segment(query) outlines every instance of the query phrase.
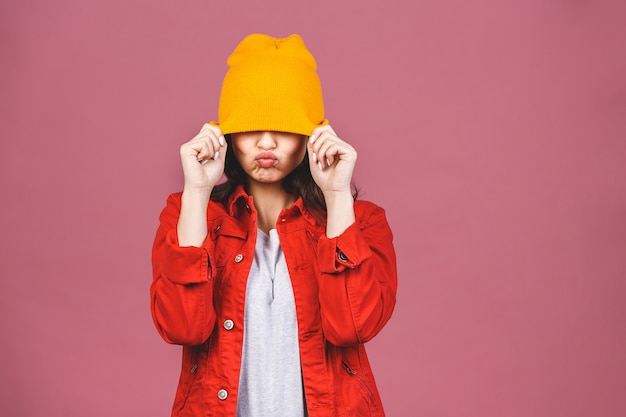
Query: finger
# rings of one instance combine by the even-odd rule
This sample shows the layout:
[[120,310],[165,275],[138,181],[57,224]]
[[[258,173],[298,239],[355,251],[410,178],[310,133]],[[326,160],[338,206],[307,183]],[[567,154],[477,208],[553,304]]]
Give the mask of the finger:
[[317,151],[320,145],[315,143],[315,136],[311,136],[312,142],[310,139],[307,145],[307,147],[309,155],[309,163],[312,167],[312,165],[317,165],[319,161],[318,158]]
[[340,152],[337,144],[330,141],[326,141],[320,149],[318,153],[318,157],[322,162],[324,166],[330,166],[336,159]]
[[212,159],[216,160],[220,159],[223,163],[225,161],[225,157],[228,146],[226,141],[225,141],[223,136],[218,137],[218,142],[217,144],[213,143],[215,147],[215,154],[214,152]]
[[223,145],[225,141],[224,137],[220,128],[217,126],[207,123],[205,123],[202,127],[200,132],[211,132],[214,136],[218,138],[220,145]]
[[212,149],[209,141],[205,139],[199,139],[189,143],[185,144],[181,147],[181,155],[184,157],[194,158],[199,162],[212,156],[214,152]]
[[315,150],[310,142],[308,145],[308,151],[310,158],[309,163],[312,167],[312,165],[317,165],[319,162],[319,160],[316,149]]
[[228,145],[225,141],[224,145],[216,149],[214,153],[210,154],[209,154],[199,161],[202,165],[204,165],[211,161],[221,161],[223,165],[224,162],[225,164],[225,157]]
[[313,170],[313,166],[317,166],[321,171],[322,167],[320,162],[318,159],[317,155],[313,150],[310,143],[309,143],[308,148],[309,161],[309,165]]
[[[219,138],[214,130],[203,130],[190,141],[189,145],[195,148],[198,152],[197,157],[199,161],[206,158],[211,158],[216,159],[220,156],[218,154],[225,143],[224,139],[220,135]],[[202,152],[199,150],[202,149]]]
[[330,166],[334,160],[333,156],[336,154],[336,149],[331,152],[331,147],[335,144],[338,139],[333,134],[328,131],[323,131],[320,135],[310,146],[312,152],[316,161],[317,162],[321,163],[322,167]]
[[311,143],[314,143],[317,138],[323,133],[326,132],[331,133],[331,134],[336,136],[336,134],[333,129],[330,125],[323,125],[325,126],[320,126],[315,128],[312,133],[309,139]]
[[310,137],[307,145],[309,146],[312,151],[317,152],[318,152],[320,148],[324,142],[328,137],[330,133],[329,132],[321,131],[317,131],[317,137],[315,134]]

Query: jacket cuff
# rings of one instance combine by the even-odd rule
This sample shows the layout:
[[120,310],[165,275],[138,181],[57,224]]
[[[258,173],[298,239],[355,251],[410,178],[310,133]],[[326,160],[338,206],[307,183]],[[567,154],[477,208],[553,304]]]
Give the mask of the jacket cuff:
[[350,226],[340,235],[333,238],[329,238],[324,235],[319,238],[318,245],[318,259],[320,271],[324,273],[335,273],[340,272],[347,268],[356,268],[365,260],[371,256],[371,250],[362,235],[358,224],[355,222]]
[[208,281],[209,273],[211,267],[207,249],[204,247],[180,247],[178,243],[176,231],[171,229],[166,236],[165,249],[165,259],[163,271],[166,277],[173,282],[182,285],[204,283]]

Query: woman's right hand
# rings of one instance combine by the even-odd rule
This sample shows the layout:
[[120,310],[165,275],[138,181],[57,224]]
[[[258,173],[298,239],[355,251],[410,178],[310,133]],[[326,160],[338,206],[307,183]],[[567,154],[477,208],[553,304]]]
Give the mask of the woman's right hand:
[[220,179],[224,171],[224,165],[227,146],[226,142],[219,127],[205,123],[198,134],[189,141],[183,144],[180,148],[181,161],[184,175],[184,191],[193,192],[210,192],[215,185]]

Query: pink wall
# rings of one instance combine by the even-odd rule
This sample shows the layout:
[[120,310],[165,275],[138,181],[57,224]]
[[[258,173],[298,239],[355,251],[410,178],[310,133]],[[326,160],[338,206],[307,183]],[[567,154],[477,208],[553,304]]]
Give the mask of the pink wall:
[[150,246],[167,193],[181,189],[178,146],[193,135],[203,122],[216,117],[217,99],[227,55],[246,33],[302,34],[319,62],[329,118],[338,132],[360,151],[356,177],[365,197],[385,206],[395,234],[401,274],[397,311],[386,329],[368,347],[389,416],[617,417],[626,415],[626,59],[626,2],[616,1],[550,0],[344,1],[182,2],[130,1],[5,1],[1,6],[0,183],[3,203],[0,221],[0,370],[0,415],[32,417],[168,416],[177,380],[180,349],[161,342],[149,317]]

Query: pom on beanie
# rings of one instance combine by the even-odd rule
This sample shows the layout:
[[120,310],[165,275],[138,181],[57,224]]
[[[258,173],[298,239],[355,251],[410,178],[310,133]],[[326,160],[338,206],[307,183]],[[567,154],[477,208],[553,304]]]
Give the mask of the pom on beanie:
[[223,134],[254,131],[277,131],[310,135],[315,127],[326,124],[321,85],[317,72],[317,66],[314,58],[299,35],[293,34],[285,38],[276,38],[262,34],[252,34],[242,40],[227,60],[229,69],[224,78],[220,98],[218,116],[219,126]]

